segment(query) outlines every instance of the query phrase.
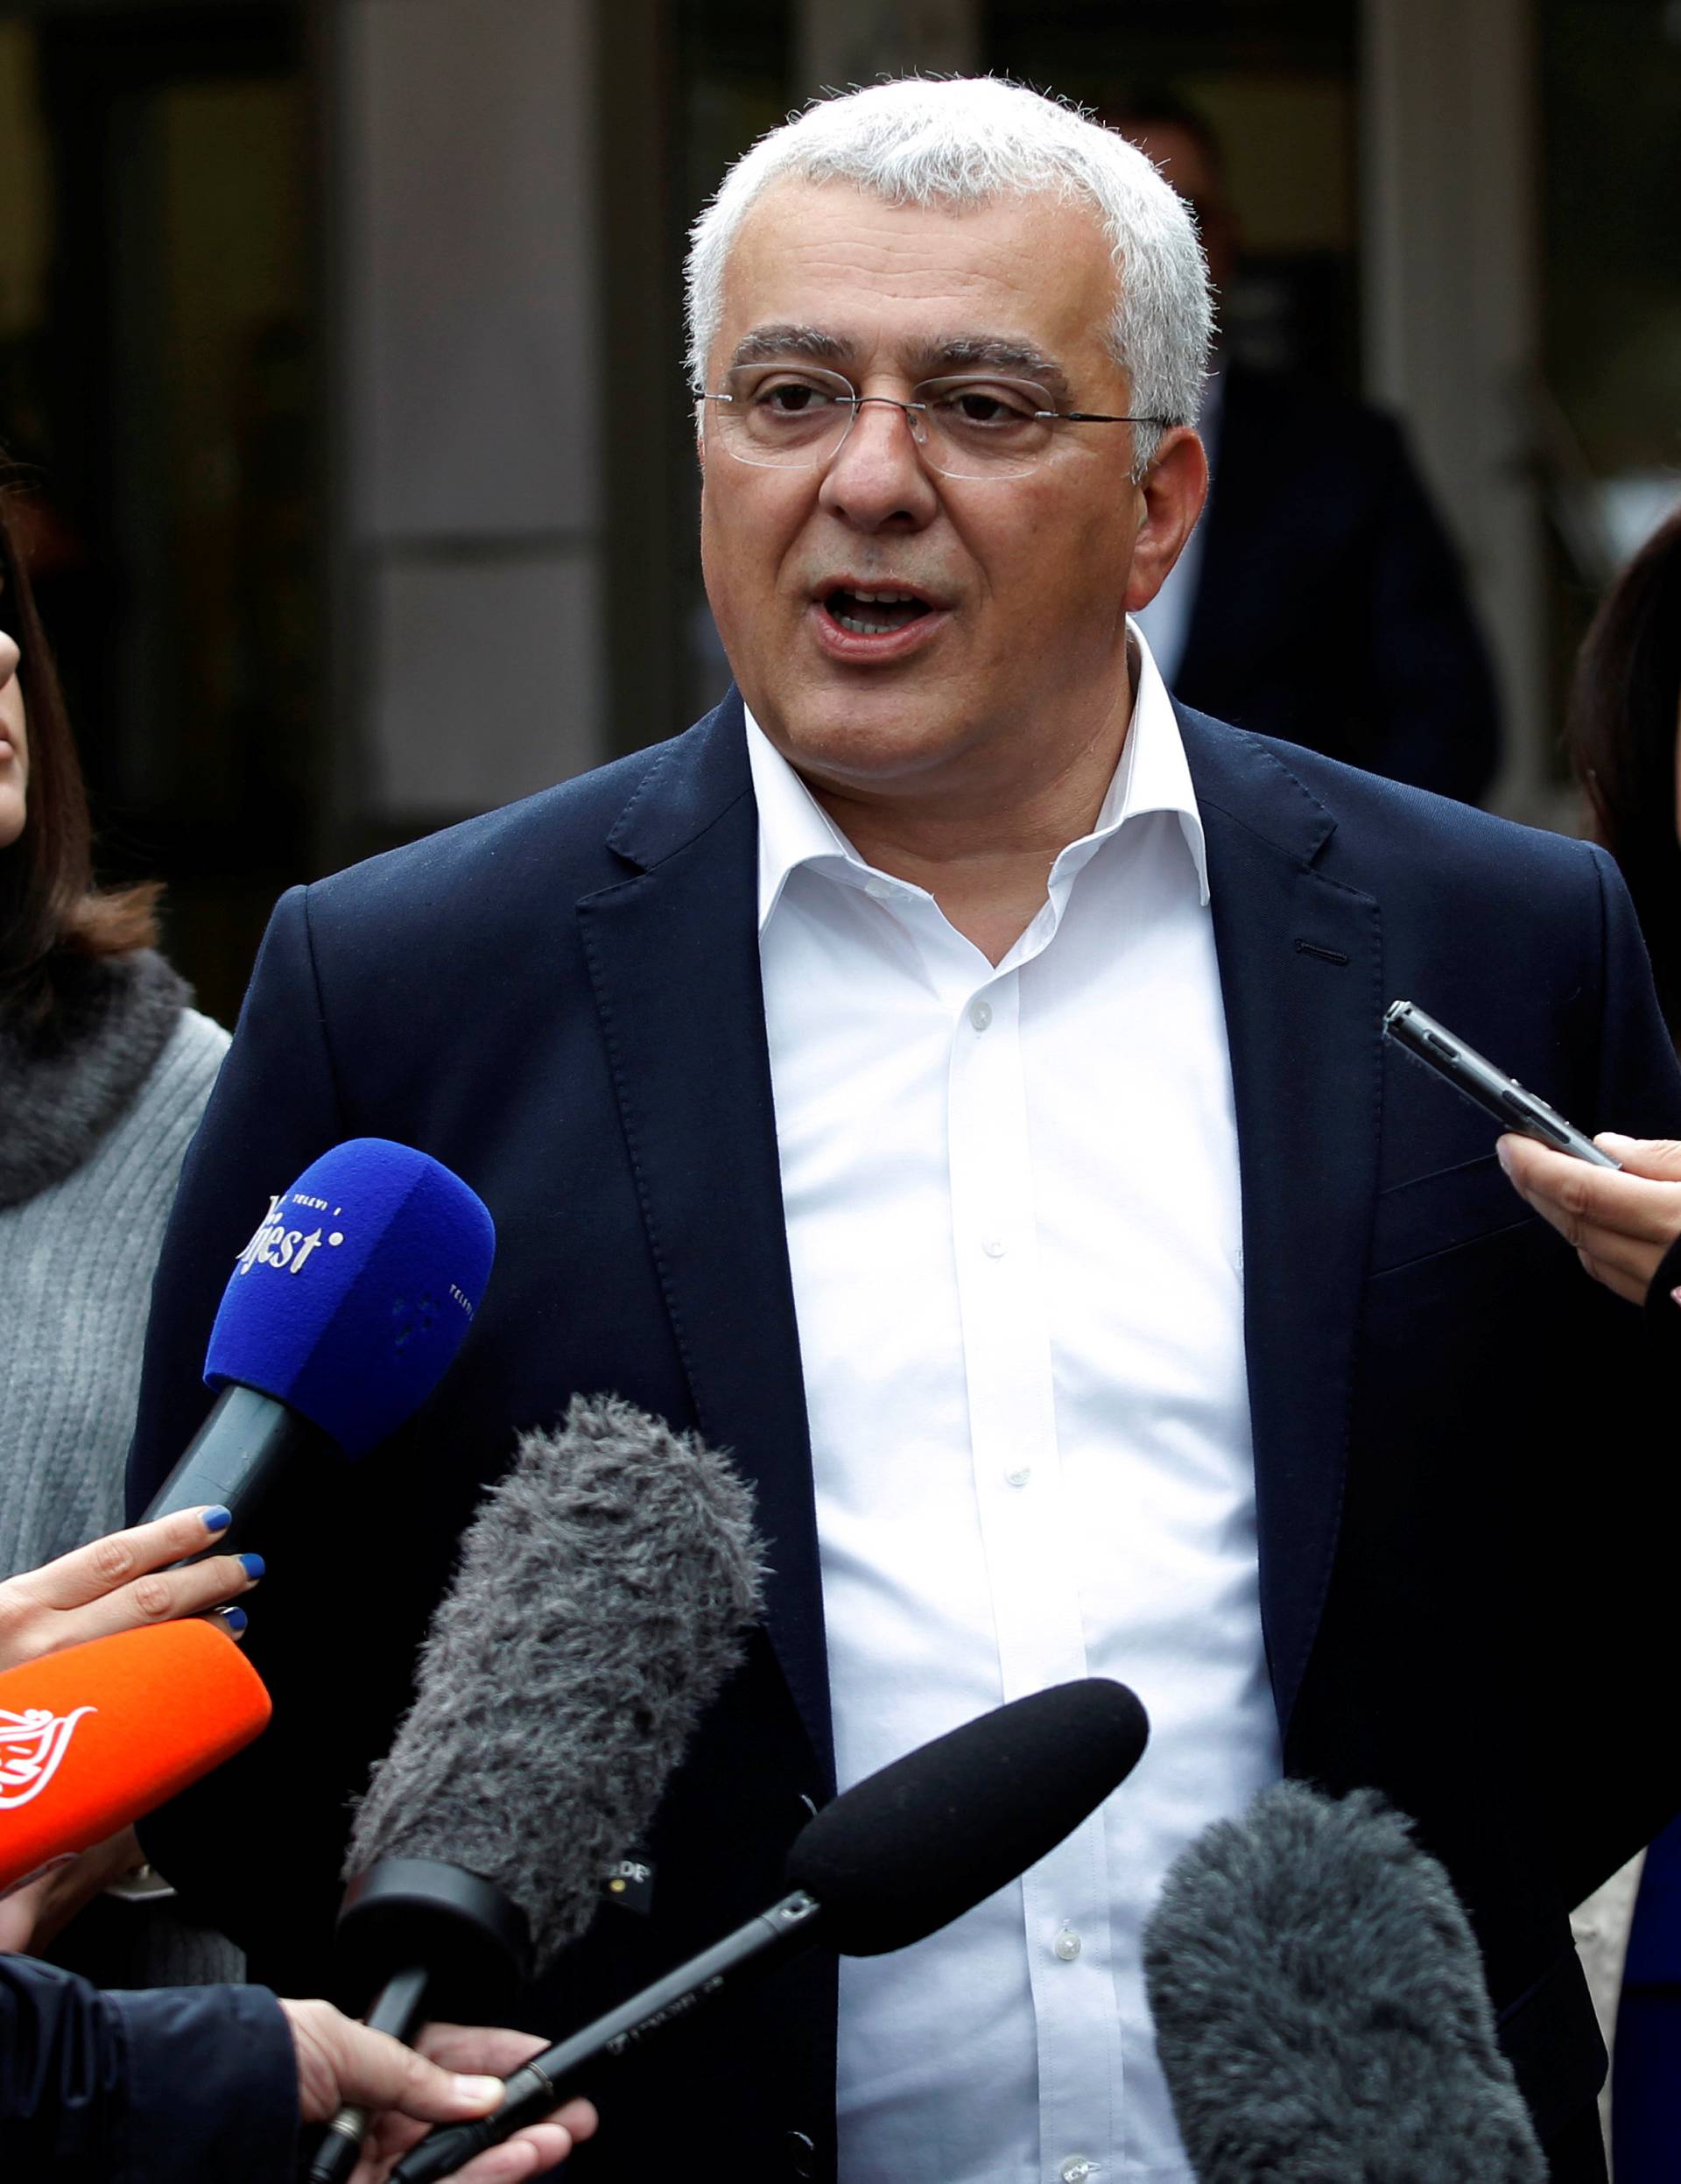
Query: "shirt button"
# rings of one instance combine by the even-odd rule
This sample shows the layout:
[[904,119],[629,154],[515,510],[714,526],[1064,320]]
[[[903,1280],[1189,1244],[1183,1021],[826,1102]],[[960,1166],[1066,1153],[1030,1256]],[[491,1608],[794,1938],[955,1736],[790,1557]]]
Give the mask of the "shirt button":
[[1101,2166],[1086,2156],[1071,2156],[1061,2164],[1059,2173],[1064,2184],[1086,2184],[1087,2180],[1098,2173]]
[[983,1032],[989,1026],[993,1018],[993,1011],[989,1004],[982,999],[978,999],[972,1004],[968,1012],[971,1024],[977,1032]]
[[1005,1472],[1005,1482],[1013,1488],[1023,1488],[1030,1479],[1030,1467],[1022,1466]]
[[878,900],[887,899],[891,891],[889,883],[882,880],[872,878],[865,883],[865,891],[869,898]]
[[1072,1962],[1080,1955],[1082,1945],[1080,1936],[1066,1923],[1055,1937],[1052,1947],[1056,1956],[1063,1962]]
[[1007,1248],[1005,1241],[1000,1237],[994,1236],[986,1240],[983,1246],[985,1253],[989,1258],[997,1259],[1004,1256]]

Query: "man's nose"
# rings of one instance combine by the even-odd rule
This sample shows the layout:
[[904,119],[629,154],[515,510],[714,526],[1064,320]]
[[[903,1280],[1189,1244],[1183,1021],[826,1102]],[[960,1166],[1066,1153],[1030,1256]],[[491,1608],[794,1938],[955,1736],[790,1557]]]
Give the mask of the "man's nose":
[[859,406],[856,416],[826,472],[819,495],[822,507],[866,532],[890,526],[916,530],[932,520],[939,507],[939,496],[919,454],[913,427],[914,413],[893,400],[869,397]]

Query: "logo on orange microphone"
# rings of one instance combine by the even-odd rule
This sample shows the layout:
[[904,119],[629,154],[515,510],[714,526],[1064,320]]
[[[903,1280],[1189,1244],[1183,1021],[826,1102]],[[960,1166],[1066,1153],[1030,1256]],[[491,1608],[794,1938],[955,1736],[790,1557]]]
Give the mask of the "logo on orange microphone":
[[46,1789],[63,1760],[76,1727],[83,1717],[98,1710],[90,1704],[59,1716],[40,1707],[18,1712],[0,1708],[0,1813],[25,1806]]

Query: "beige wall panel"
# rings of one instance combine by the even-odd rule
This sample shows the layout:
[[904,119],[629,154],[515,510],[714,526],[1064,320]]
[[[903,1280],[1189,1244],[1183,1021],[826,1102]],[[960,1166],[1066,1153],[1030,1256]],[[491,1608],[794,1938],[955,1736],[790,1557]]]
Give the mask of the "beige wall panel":
[[595,214],[590,14],[585,0],[347,0],[342,97],[346,208],[344,295],[353,388],[352,531],[389,538],[580,531],[598,519]]
[[372,799],[376,810],[410,821],[447,821],[526,795],[597,763],[602,694],[601,585],[594,561],[582,555],[533,558],[530,561],[389,565],[376,570],[369,589],[373,635]]

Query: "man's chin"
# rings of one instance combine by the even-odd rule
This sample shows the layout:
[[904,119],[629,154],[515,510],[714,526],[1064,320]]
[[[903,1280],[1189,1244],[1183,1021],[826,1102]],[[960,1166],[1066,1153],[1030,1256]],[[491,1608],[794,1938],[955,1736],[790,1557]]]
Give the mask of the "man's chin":
[[801,706],[768,720],[754,711],[768,737],[789,763],[814,786],[867,793],[873,786],[884,789],[933,773],[961,748],[965,740],[960,722],[946,717],[907,715],[906,708],[875,699],[819,707]]

